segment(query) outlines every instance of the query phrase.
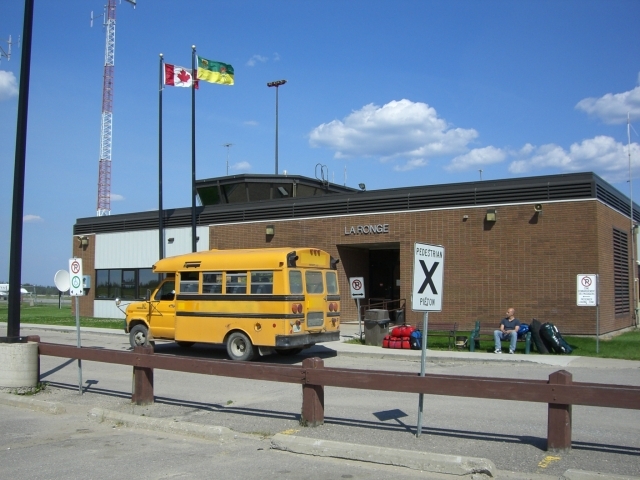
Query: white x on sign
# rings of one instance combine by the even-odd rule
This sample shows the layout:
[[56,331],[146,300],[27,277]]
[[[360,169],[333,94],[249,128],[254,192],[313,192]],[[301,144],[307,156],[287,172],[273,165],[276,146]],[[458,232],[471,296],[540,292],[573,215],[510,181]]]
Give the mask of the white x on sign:
[[414,249],[414,254],[412,300],[412,311],[442,311],[443,275],[444,269],[444,247],[440,246],[416,243]]

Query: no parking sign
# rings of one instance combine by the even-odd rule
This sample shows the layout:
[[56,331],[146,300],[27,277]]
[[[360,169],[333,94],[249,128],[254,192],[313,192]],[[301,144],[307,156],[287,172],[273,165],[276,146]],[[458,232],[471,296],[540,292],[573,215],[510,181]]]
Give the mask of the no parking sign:
[[74,258],[69,260],[70,293],[71,296],[83,296],[84,294],[83,282],[82,281],[83,276],[82,263],[82,259]]

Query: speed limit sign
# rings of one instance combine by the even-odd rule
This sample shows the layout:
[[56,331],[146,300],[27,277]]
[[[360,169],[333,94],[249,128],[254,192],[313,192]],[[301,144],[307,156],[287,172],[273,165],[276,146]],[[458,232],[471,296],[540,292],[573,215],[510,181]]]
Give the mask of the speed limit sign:
[[84,296],[83,280],[82,259],[74,258],[69,259],[70,294],[72,296]]

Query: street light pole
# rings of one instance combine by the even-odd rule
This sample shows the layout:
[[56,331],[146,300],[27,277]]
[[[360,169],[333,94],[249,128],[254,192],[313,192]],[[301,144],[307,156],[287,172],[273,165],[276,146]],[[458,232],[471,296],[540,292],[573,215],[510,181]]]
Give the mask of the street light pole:
[[229,147],[233,146],[233,144],[231,143],[225,143],[227,144],[223,144],[222,146],[227,148],[226,168],[226,174],[228,177],[229,161]]
[[279,86],[283,85],[288,81],[284,80],[280,80],[267,83],[267,87],[276,87],[276,119],[275,140],[275,174],[278,175],[278,94]]

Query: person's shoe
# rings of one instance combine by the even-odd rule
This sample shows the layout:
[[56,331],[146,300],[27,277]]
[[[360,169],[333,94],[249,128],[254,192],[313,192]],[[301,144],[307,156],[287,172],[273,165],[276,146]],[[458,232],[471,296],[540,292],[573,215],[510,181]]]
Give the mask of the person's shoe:
[[515,353],[514,350],[509,350],[509,354],[514,354]]
[[502,350],[501,349],[497,349],[493,352],[496,354],[501,354],[502,352]]

